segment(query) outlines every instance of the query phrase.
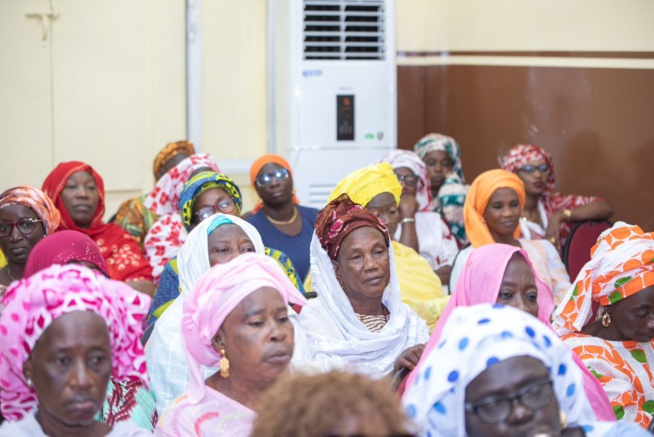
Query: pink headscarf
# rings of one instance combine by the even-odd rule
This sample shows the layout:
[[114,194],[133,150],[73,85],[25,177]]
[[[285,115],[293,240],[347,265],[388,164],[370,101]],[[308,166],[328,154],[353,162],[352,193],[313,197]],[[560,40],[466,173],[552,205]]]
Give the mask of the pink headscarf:
[[[429,355],[429,351],[438,345],[441,340],[441,333],[451,313],[458,307],[464,307],[485,303],[496,303],[507,265],[515,253],[519,253],[523,256],[534,275],[536,285],[538,292],[537,300],[538,306],[538,319],[554,331],[550,321],[550,317],[554,308],[552,293],[550,289],[537,273],[525,250],[517,247],[503,244],[494,243],[477,248],[472,252],[456,285],[456,289],[441,316],[426,346],[421,359],[416,369],[420,367]],[[598,420],[615,421],[615,416],[605,393],[597,378],[592,375],[577,355],[573,353],[573,358],[581,370],[584,376],[584,386],[586,394],[594,410]],[[410,387],[417,373],[415,369],[409,376],[406,386]]]
[[381,158],[380,162],[388,162],[392,166],[394,170],[401,167],[406,167],[412,170],[418,178],[416,199],[419,206],[419,211],[429,211],[432,199],[431,184],[426,166],[422,160],[417,154],[412,151],[396,149]]
[[184,302],[182,322],[182,336],[190,371],[190,379],[188,389],[188,399],[191,404],[198,404],[205,395],[205,382],[200,366],[218,367],[222,355],[213,348],[212,340],[226,318],[242,300],[252,293],[264,287],[271,287],[278,291],[286,304],[290,302],[302,305],[306,304],[306,300],[290,281],[283,270],[279,268],[279,263],[271,257],[260,254],[250,253],[239,256],[225,264],[217,264],[201,277]]
[[140,339],[143,333],[142,324],[150,304],[150,298],[138,292],[121,282],[107,279],[98,273],[79,265],[55,265],[32,276],[12,283],[2,301],[5,307],[0,318],[0,405],[2,413],[7,420],[19,420],[37,405],[37,396],[34,388],[28,384],[23,373],[23,367],[39,338],[55,319],[65,314],[76,311],[92,311],[105,319],[108,328],[112,350],[113,372],[113,381],[120,382],[137,379],[147,386],[146,362]]

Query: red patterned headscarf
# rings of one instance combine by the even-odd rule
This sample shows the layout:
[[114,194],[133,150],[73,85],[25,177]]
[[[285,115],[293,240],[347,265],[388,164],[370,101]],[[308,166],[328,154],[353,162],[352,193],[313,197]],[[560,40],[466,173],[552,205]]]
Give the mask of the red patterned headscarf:
[[12,283],[1,302],[5,307],[0,318],[0,406],[3,416],[12,421],[19,420],[38,404],[36,390],[27,381],[23,373],[24,365],[42,334],[57,317],[76,311],[91,311],[104,319],[107,325],[112,351],[113,381],[122,382],[133,380],[147,384],[146,360],[140,340],[143,333],[142,322],[146,315],[150,304],[150,298],[136,291],[124,283],[107,279],[98,273],[78,265],[55,265],[32,276]]
[[371,212],[361,206],[354,203],[347,194],[343,194],[333,200],[320,211],[316,219],[315,228],[316,235],[322,246],[333,261],[337,258],[340,246],[345,237],[357,228],[366,227],[372,227],[379,230],[383,234],[387,248],[390,243],[389,233],[385,225]]
[[546,185],[545,192],[547,195],[553,191],[555,184],[555,177],[552,158],[543,148],[537,146],[526,144],[519,144],[511,149],[507,155],[502,160],[502,168],[507,171],[517,174],[518,170],[531,161],[542,160],[549,166],[548,181]]
[[9,205],[21,205],[32,209],[37,216],[43,221],[44,230],[46,235],[52,234],[59,226],[61,217],[59,212],[49,197],[40,189],[29,186],[19,186],[7,190],[0,194],[0,209]]

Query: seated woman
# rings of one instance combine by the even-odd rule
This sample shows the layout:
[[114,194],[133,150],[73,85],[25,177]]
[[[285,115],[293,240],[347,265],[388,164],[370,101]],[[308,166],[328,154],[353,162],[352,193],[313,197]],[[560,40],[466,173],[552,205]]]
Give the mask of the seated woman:
[[[353,172],[347,176],[339,183],[330,196],[331,201],[345,192],[353,202],[363,206],[375,214],[388,229],[390,235],[396,235],[398,227],[413,227],[413,224],[406,221],[402,222],[398,209],[402,188],[390,165],[386,163],[381,163],[362,168]],[[421,256],[414,250],[392,239],[393,252],[395,259],[395,272],[398,278],[402,301],[410,306],[425,321],[431,330],[435,325],[447,301],[443,293],[440,281],[425,258]]]
[[24,269],[29,255],[35,244],[47,235],[52,234],[58,227],[60,223],[60,214],[48,196],[39,189],[28,186],[20,186],[4,191],[0,196],[0,248],[7,256],[7,264],[0,271],[0,296],[7,285],[16,280],[22,279],[24,275]]
[[588,220],[599,220],[608,219],[613,213],[611,207],[603,200],[597,197],[566,195],[553,191],[555,184],[555,178],[552,157],[543,149],[537,146],[520,144],[510,150],[508,154],[502,159],[502,168],[516,174],[523,181],[527,196],[521,219],[521,228],[523,237],[527,239],[539,239],[546,238],[558,249],[562,248],[571,229],[571,223]]
[[414,152],[403,150],[394,150],[382,158],[382,162],[388,162],[392,167],[402,186],[402,194],[399,205],[402,226],[395,235],[394,239],[413,249],[425,258],[439,277],[443,284],[448,284],[451,267],[458,251],[458,245],[447,224],[439,214],[430,210],[430,204],[432,199],[431,184],[425,164]]
[[[651,374],[654,370],[654,233],[645,233],[638,227],[619,222],[603,233],[592,250],[592,258],[584,267],[555,313],[554,327],[565,343],[577,353],[585,364],[601,383],[610,400],[617,419],[636,423],[646,428],[650,425],[654,411],[654,378]],[[601,320],[593,320],[592,304],[597,302],[603,307]]]
[[312,375],[301,375],[282,379],[266,392],[261,400],[251,436],[256,437],[281,436],[307,437],[320,436],[362,436],[371,437],[394,436],[409,436],[411,427],[398,399],[393,392],[388,390],[388,385],[385,381],[373,379],[359,374],[333,371],[324,374]]
[[[157,408],[160,413],[171,402],[188,388],[189,371],[184,352],[180,330],[184,302],[200,277],[214,265],[224,263],[247,252],[266,253],[259,234],[253,226],[237,217],[220,214],[216,214],[202,221],[190,232],[187,240],[181,248],[178,256],[180,296],[171,303],[157,321],[145,348],[153,389],[157,403]],[[276,263],[281,272],[286,272]]]
[[[294,328],[288,316],[289,303],[302,305],[306,302],[304,298],[288,279],[274,259],[260,254],[245,254],[225,264],[215,266],[201,278],[184,301],[181,327],[183,343],[190,372],[190,379],[186,393],[169,405],[160,418],[155,434],[165,436],[195,435],[200,436],[249,436],[258,405],[263,394],[275,381],[287,371],[294,351]],[[201,366],[220,368],[205,380]]]
[[351,201],[346,193],[328,204],[319,214],[311,248],[313,284],[318,295],[303,308],[299,320],[311,349],[301,355],[311,355],[311,362],[307,365],[323,372],[334,369],[345,369],[367,374],[374,378],[381,378],[403,367],[412,369],[418,361],[429,332],[426,323],[402,301],[388,229],[373,213]]
[[86,235],[77,231],[67,230],[63,230],[46,237],[37,243],[32,250],[25,266],[25,277],[31,276],[38,272],[56,264],[60,265],[75,264],[79,264],[103,274],[105,277],[110,278],[109,270],[101,251],[95,242]]
[[[535,271],[525,250],[505,244],[489,244],[474,251],[468,259],[455,291],[440,319],[426,346],[421,361],[417,367],[407,378],[406,386],[410,386],[432,349],[441,342],[443,329],[454,310],[459,307],[465,307],[484,303],[501,304],[514,307],[537,317],[541,322],[552,330],[549,320],[554,306],[550,289]],[[573,358],[583,374],[584,389],[598,420],[611,421],[616,419],[606,395],[597,379],[587,369],[575,354]]]
[[451,137],[435,133],[431,133],[420,139],[414,146],[414,151],[424,162],[427,168],[431,184],[432,199],[429,209],[440,213],[448,224],[460,247],[468,243],[463,220],[463,206],[469,187],[465,182],[461,161],[461,151],[457,142]]
[[246,218],[259,232],[265,245],[281,251],[289,257],[302,281],[306,279],[310,266],[310,244],[318,209],[301,206],[295,196],[291,168],[287,161],[280,156],[272,154],[263,156],[254,162],[250,171],[250,181],[262,201],[255,206],[254,214]]
[[[112,406],[117,402],[132,403],[140,401],[128,388],[133,384],[147,384],[145,359],[140,343],[141,327],[150,299],[122,283],[109,280],[83,266],[71,265],[62,266],[56,265],[11,285],[2,303],[6,306],[0,318],[0,407],[6,420],[0,428],[0,436],[50,436],[77,435],[138,436],[151,434]],[[127,388],[127,391],[113,390],[114,385]]]
[[184,185],[192,176],[202,171],[219,171],[218,165],[210,155],[204,154],[195,154],[185,159],[171,169],[157,181],[154,188],[144,202],[145,206],[159,216],[148,232],[144,240],[144,246],[146,257],[152,267],[155,284],[159,281],[160,276],[167,262],[174,257],[185,240],[187,235],[180,216],[179,201]]
[[464,216],[467,232],[471,245],[460,251],[453,266],[450,281],[450,289],[454,289],[464,265],[474,249],[496,242],[522,248],[527,252],[535,270],[552,291],[555,306],[560,303],[570,284],[570,279],[557,251],[551,243],[545,240],[530,240],[520,239],[519,218],[525,202],[524,183],[515,175],[500,168],[482,173],[473,181],[464,206]]
[[151,296],[154,292],[152,281],[152,271],[148,263],[143,257],[140,248],[134,239],[120,227],[114,224],[101,222],[105,209],[104,199],[105,195],[103,180],[92,167],[82,162],[70,161],[58,165],[46,178],[43,185],[43,190],[50,197],[61,214],[61,223],[59,229],[68,229],[78,231],[87,235],[100,247],[108,267],[112,279],[129,282],[129,285]]
[[416,381],[408,387],[403,403],[409,416],[420,428],[420,435],[487,437],[492,436],[616,436],[620,435],[643,436],[648,434],[632,425],[597,421],[582,387],[582,373],[574,360],[572,351],[566,347],[552,330],[527,313],[508,306],[482,304],[470,307],[461,307],[454,310],[442,331],[443,341],[430,351],[416,377]]
[[[239,217],[242,205],[240,188],[228,176],[214,172],[201,172],[191,178],[185,185],[180,198],[180,208],[184,229],[188,232],[195,228],[200,222],[218,212]],[[149,324],[154,323],[166,309],[169,304],[180,294],[179,269],[176,256],[166,264],[159,282],[148,317]],[[304,293],[302,285],[289,258],[280,251],[265,247],[265,254],[274,257],[286,271],[289,278],[300,291]]]
[[[159,215],[155,213],[145,206],[144,203],[149,194],[144,194],[140,196],[123,202],[120,206],[113,222],[120,226],[133,236],[142,248],[145,237],[155,221],[159,219]],[[154,160],[153,169],[154,177],[156,182],[160,179],[170,170],[185,159],[195,154],[195,149],[192,143],[188,141],[179,141],[168,143],[157,155]]]

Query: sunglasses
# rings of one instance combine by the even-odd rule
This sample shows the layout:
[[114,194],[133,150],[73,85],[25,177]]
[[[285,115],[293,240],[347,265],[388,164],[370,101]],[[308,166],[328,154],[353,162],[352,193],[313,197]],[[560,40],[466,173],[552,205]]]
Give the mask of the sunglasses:
[[5,237],[11,234],[15,226],[22,235],[26,236],[31,234],[35,230],[38,222],[39,223],[43,221],[39,219],[27,218],[22,218],[17,221],[12,223],[4,222],[0,224],[0,237]]
[[550,168],[547,164],[543,164],[536,166],[528,164],[519,169],[519,171],[522,171],[528,173],[532,173],[538,170],[542,173],[549,173],[550,169]]
[[195,213],[200,222],[210,217],[216,213],[220,212],[228,214],[232,212],[235,208],[235,203],[233,199],[229,198],[219,202],[215,205],[211,206],[205,206],[200,209]]
[[407,186],[413,187],[416,186],[419,178],[415,175],[397,175],[397,177],[400,183],[404,182]]
[[289,171],[284,168],[280,168],[271,173],[267,173],[259,175],[255,180],[256,185],[259,187],[263,187],[268,185],[272,182],[273,178],[278,181],[280,181],[289,178]]

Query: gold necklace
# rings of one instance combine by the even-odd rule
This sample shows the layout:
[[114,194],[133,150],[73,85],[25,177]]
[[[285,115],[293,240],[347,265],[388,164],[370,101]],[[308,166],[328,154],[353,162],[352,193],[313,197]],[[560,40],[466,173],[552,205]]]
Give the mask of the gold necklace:
[[10,278],[12,282],[17,280],[13,277],[13,276],[10,271],[10,267],[8,265],[7,268],[7,273]]
[[294,212],[292,216],[289,220],[285,221],[282,221],[276,220],[272,218],[267,214],[265,214],[268,220],[272,223],[276,225],[287,225],[293,223],[296,219],[298,215],[298,211],[297,207],[294,206]]

